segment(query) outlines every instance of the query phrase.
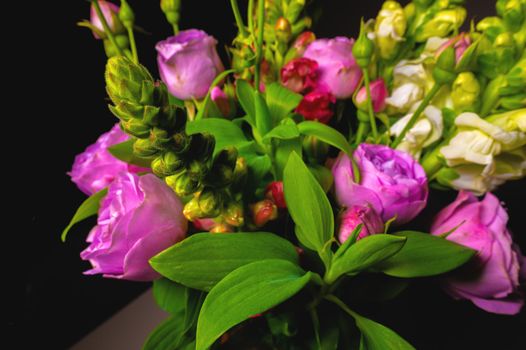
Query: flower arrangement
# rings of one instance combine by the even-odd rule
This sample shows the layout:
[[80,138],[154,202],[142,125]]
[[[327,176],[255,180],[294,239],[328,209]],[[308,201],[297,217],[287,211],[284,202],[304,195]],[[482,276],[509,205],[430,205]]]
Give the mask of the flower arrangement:
[[[137,281],[152,281],[156,302],[171,315],[145,340],[144,349],[268,348],[273,349],[413,349],[400,334],[352,310],[354,294],[371,286],[356,282],[358,276],[373,276],[384,298],[395,298],[413,279],[434,276],[452,298],[468,300],[486,312],[516,315],[524,304],[526,261],[507,228],[507,212],[492,191],[504,182],[526,176],[526,0],[496,0],[497,15],[472,22],[469,32],[459,32],[467,16],[461,0],[415,0],[404,6],[395,1],[385,1],[376,18],[361,22],[358,38],[317,38],[309,29],[312,22],[304,0],[249,0],[247,15],[243,16],[236,0],[230,1],[239,32],[228,49],[230,60],[227,70],[216,50],[217,40],[200,29],[179,29],[180,0],[161,0],[161,8],[175,34],[156,45],[159,80],[139,62],[134,36],[135,13],[125,0],[118,6],[107,1],[91,0],[91,20],[82,22],[103,45],[108,59],[105,75],[110,110],[120,121],[75,159],[70,175],[73,182],[88,196],[62,234],[64,241],[71,227],[87,217],[98,215],[97,224],[87,236],[88,246],[80,255],[93,266],[85,274]],[[437,213],[427,232],[411,231],[411,224],[435,193],[429,189],[458,191],[457,199]]]

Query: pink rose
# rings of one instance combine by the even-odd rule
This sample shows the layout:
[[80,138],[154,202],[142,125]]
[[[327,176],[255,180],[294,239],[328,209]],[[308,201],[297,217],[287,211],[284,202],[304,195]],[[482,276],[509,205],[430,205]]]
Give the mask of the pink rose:
[[76,156],[74,162],[70,175],[72,180],[79,188],[82,191],[88,195],[98,192],[109,185],[119,173],[124,172],[136,173],[149,171],[149,169],[128,164],[114,157],[107,149],[111,146],[129,140],[129,136],[120,129],[119,124],[116,124],[110,131],[101,135],[94,144],[90,145],[84,152]]
[[[118,18],[119,8],[118,6],[112,3],[107,1],[99,0],[99,4],[102,13],[112,33],[116,33],[120,32],[124,30],[123,26]],[[102,33],[104,32],[104,28],[100,19],[95,9],[95,7],[92,3],[90,11],[90,23],[98,30]],[[102,39],[97,35],[94,31],[94,35],[96,39]]]
[[82,260],[89,260],[93,267],[84,274],[102,274],[106,277],[140,281],[148,281],[158,278],[159,274],[153,270],[149,264],[149,259],[164,250],[185,238],[187,227],[187,222],[182,212],[182,203],[172,190],[161,180],[150,173],[141,177],[135,174],[123,173],[113,181],[109,187],[107,195],[102,201],[96,226],[92,230],[86,240],[91,244],[81,254]]
[[355,160],[360,171],[361,183],[355,183],[351,159],[346,155],[341,153],[332,168],[334,179],[336,197],[340,205],[347,207],[351,207],[355,205],[371,205],[381,217],[384,223],[396,216],[396,223],[400,224],[408,222],[419,214],[426,205],[428,193],[427,178],[425,172],[419,163],[414,160],[410,155],[404,152],[392,149],[385,145],[360,144],[354,153]]
[[[524,297],[519,292],[519,273],[525,274],[524,265],[525,259],[513,245],[511,234],[507,228],[508,216],[504,208],[493,194],[487,193],[483,200],[479,201],[474,195],[466,191],[461,191],[455,201],[440,211],[434,220],[431,230],[432,234],[439,235],[454,230],[447,239],[476,250],[478,252],[471,262],[446,277],[444,282],[445,290],[456,299],[467,299],[486,311],[502,314],[517,314],[520,310],[524,303]],[[523,267],[521,273],[521,263]]]
[[[389,93],[385,84],[384,80],[381,78],[374,81],[370,83],[370,91],[373,108],[374,112],[378,113],[384,110],[386,105],[386,99]],[[358,92],[356,96],[356,105],[363,110],[367,110],[367,91],[364,85]]]

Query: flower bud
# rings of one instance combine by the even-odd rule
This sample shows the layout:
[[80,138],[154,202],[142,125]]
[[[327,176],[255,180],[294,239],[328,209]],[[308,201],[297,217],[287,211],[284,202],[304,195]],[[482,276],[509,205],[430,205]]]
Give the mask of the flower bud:
[[441,53],[433,70],[433,77],[436,83],[441,84],[449,84],[453,82],[456,77],[455,70],[456,62],[455,55],[455,51],[453,47],[448,47]]
[[200,186],[199,182],[193,177],[192,177],[188,171],[182,171],[182,172],[172,175],[166,177],[165,181],[169,187],[171,187],[178,196],[181,197],[187,196],[194,193],[198,191]]
[[404,37],[407,27],[407,20],[402,7],[397,1],[385,1],[376,19],[374,32],[377,46],[379,50],[380,57],[386,60],[391,60],[397,56],[400,46],[400,42],[405,41]]
[[205,217],[215,217],[219,215],[221,211],[223,204],[223,199],[221,194],[217,191],[207,188],[199,194],[198,199],[199,208],[202,212]]
[[213,162],[212,167],[209,174],[206,179],[207,184],[213,187],[223,187],[227,185],[232,182],[234,178],[234,174],[238,153],[236,147],[228,147],[219,152],[216,156]]
[[452,84],[452,89],[451,96],[454,108],[457,113],[469,111],[476,111],[479,104],[479,98],[481,90],[480,84],[475,75],[471,72],[464,72],[459,74]]
[[425,9],[429,7],[434,0],[413,0],[412,2],[417,6],[422,9]]
[[199,206],[199,201],[198,197],[193,197],[184,207],[183,211],[183,215],[188,219],[186,220],[192,221],[196,227],[196,229],[201,230],[203,229],[207,231],[209,230],[208,228],[204,228],[197,220],[205,216],[203,214]]
[[107,92],[113,103],[117,105],[124,100],[139,104],[141,103],[143,96],[143,91],[146,91],[148,84],[143,84],[144,81],[153,85],[154,81],[148,70],[144,66],[135,63],[129,59],[123,56],[117,56],[109,59],[106,66],[105,77]]
[[507,92],[516,93],[526,90],[526,57],[518,62],[507,74],[506,79],[508,90]]
[[133,11],[132,9],[126,0],[121,0],[121,4],[118,16],[126,28],[132,28],[135,20],[135,16]]
[[161,9],[165,15],[168,22],[173,25],[177,25],[179,21],[180,17],[179,13],[180,11],[180,6],[181,0],[161,0],[160,5]]
[[363,225],[357,238],[358,240],[370,235],[381,233],[384,231],[384,224],[378,213],[369,205],[353,205],[342,213],[340,219],[341,221],[338,236],[339,241],[343,244],[350,236],[356,227],[361,224]]
[[282,17],[281,17],[276,21],[275,28],[274,26],[276,38],[279,42],[285,43],[287,43],[291,40],[292,34],[292,28],[290,23],[286,18]]
[[[384,110],[386,105],[386,99],[389,93],[383,79],[380,78],[370,83],[370,89],[371,99],[373,107],[374,112],[378,113]],[[367,90],[364,85],[358,92],[355,99],[355,103],[358,108],[367,112],[368,108],[368,102]]]
[[363,21],[363,19],[360,26],[360,31],[359,35],[352,48],[352,53],[358,65],[362,68],[367,68],[371,60],[371,58],[374,52],[374,43],[368,38]]
[[268,221],[276,219],[278,216],[278,212],[277,207],[272,200],[265,199],[258,202],[252,205],[251,204],[252,218],[254,223],[257,227],[261,227],[265,225]]
[[244,213],[243,206],[241,203],[234,201],[230,201],[226,206],[222,214],[223,218],[227,224],[236,227],[241,227],[244,223]]
[[488,36],[492,41],[499,34],[505,31],[505,27],[503,22],[500,17],[486,17],[478,22],[476,26],[477,31],[482,32]]
[[518,94],[501,98],[499,102],[501,107],[507,110],[514,110],[524,108],[526,107],[526,93],[518,93]]
[[308,135],[304,137],[302,144],[303,150],[307,157],[311,158],[316,162],[323,162],[326,158],[329,151],[329,145],[321,140],[315,136]]
[[304,96],[303,100],[300,103],[296,109],[296,113],[301,114],[305,119],[310,120],[316,120],[322,123],[327,124],[330,120],[334,114],[332,106],[336,101],[336,99],[332,94],[328,92],[318,91],[313,91]]
[[283,182],[281,181],[274,181],[269,184],[268,184],[266,188],[266,192],[265,196],[274,202],[278,208],[282,209],[286,208],[286,204],[284,196],[283,186]]
[[502,17],[504,22],[509,29],[513,31],[517,31],[525,19],[526,7],[526,2],[519,0],[504,0],[506,1],[499,0],[496,5],[497,13]]
[[[98,0],[99,5],[102,13],[112,33],[115,34],[123,33],[124,29],[122,23],[119,19],[119,7],[116,5],[108,1]],[[105,31],[101,20],[98,15],[94,4],[92,4],[90,14],[90,22],[93,29],[93,34],[96,39],[106,39]]]
[[[141,121],[136,119],[131,119],[127,121],[121,121],[120,124],[123,130],[127,133],[140,139],[144,139],[148,137],[150,132],[150,127],[146,125]],[[134,148],[135,150],[135,146],[134,144]],[[136,154],[139,154],[139,150],[138,153]]]
[[456,63],[460,61],[463,55],[471,44],[471,40],[468,33],[462,33],[450,39],[440,46],[435,55],[439,57],[444,50],[449,47],[453,47],[455,51],[455,55]]
[[204,161],[208,160],[212,156],[215,145],[215,139],[212,135],[204,134],[196,134],[191,136],[191,138],[188,152],[191,154],[193,159],[197,160]]
[[229,117],[233,116],[235,110],[235,106],[233,102],[225,93],[219,86],[215,86],[212,90],[210,96],[212,100],[215,104],[218,109],[221,113],[223,117]]
[[458,30],[464,21],[467,13],[465,8],[461,7],[456,7],[450,9],[442,10],[437,13],[428,21],[418,27],[415,33],[415,40],[418,42],[423,42],[432,37],[446,37],[453,31]]

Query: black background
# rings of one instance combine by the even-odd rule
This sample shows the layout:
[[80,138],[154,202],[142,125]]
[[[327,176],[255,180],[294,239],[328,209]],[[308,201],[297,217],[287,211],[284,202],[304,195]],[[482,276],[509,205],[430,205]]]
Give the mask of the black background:
[[[103,77],[105,58],[101,42],[94,40],[89,31],[75,26],[75,22],[89,17],[89,3],[78,0],[33,4],[18,12],[36,18],[24,24],[32,27],[34,34],[17,41],[22,51],[13,51],[14,67],[21,63],[25,66],[6,73],[15,75],[17,106],[23,117],[17,119],[17,128],[10,128],[15,139],[9,150],[29,144],[31,148],[11,163],[24,180],[23,192],[7,181],[5,191],[16,194],[11,202],[19,216],[22,212],[21,225],[5,233],[17,239],[15,246],[4,244],[3,249],[15,257],[6,263],[9,281],[24,281],[8,288],[11,293],[7,299],[7,329],[19,348],[39,348],[62,349],[71,345],[147,288],[150,284],[134,283],[83,276],[88,264],[80,260],[79,253],[86,246],[84,239],[94,221],[87,221],[73,229],[66,244],[59,241],[60,232],[85,196],[70,182],[66,173],[70,168],[74,157],[117,121],[107,109]],[[455,302],[442,292],[431,279],[417,282],[397,300],[371,307],[367,311],[370,317],[393,328],[420,349],[520,349],[526,344],[526,311],[515,317],[494,315],[481,311],[468,302]],[[220,54],[224,57],[224,47],[234,36],[234,20],[227,0],[184,0],[181,28],[201,28],[218,38]],[[374,17],[382,1],[334,1],[323,1],[323,15],[314,28],[319,37],[357,34],[360,17]],[[172,33],[158,6],[158,1],[129,0],[136,13],[136,22],[151,34],[137,34],[140,61],[156,74],[154,44]],[[526,252],[526,225],[524,221],[524,202],[526,198],[526,180],[506,184],[496,194],[507,204],[510,216],[510,226],[520,246]],[[454,193],[434,193],[426,210],[420,217],[418,224],[425,228],[432,214],[452,200]],[[493,0],[467,0],[471,18],[494,13]]]

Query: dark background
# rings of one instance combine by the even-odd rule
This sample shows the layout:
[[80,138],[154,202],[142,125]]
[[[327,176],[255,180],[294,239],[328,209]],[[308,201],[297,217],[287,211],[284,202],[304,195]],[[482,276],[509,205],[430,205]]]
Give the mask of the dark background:
[[[61,231],[85,197],[69,180],[67,175],[74,157],[117,121],[108,110],[103,78],[105,59],[101,41],[95,41],[89,31],[75,26],[76,21],[89,17],[89,3],[78,0],[33,4],[20,12],[34,16],[36,20],[26,23],[33,26],[34,34],[17,43],[32,51],[14,55],[17,62],[23,62],[22,76],[16,79],[16,83],[25,85],[23,91],[19,88],[18,110],[24,114],[14,131],[29,130],[29,134],[16,132],[16,147],[30,139],[30,153],[26,153],[15,161],[17,171],[22,174],[29,192],[15,196],[14,204],[18,214],[22,212],[22,226],[8,233],[20,241],[14,246],[4,245],[4,249],[16,257],[8,263],[8,280],[16,282],[7,301],[7,329],[19,348],[39,348],[64,349],[77,341],[147,288],[150,284],[134,283],[83,276],[88,264],[80,260],[79,253],[86,245],[84,240],[94,221],[88,221],[71,230],[67,243],[61,243],[59,237]],[[467,301],[455,302],[442,292],[432,280],[418,281],[397,300],[371,307],[368,316],[391,327],[420,349],[520,349],[526,344],[526,311],[516,317],[498,316],[481,311]],[[236,32],[228,0],[202,1],[183,1],[181,28],[200,28],[218,38],[220,54],[224,57],[224,45],[230,42]],[[343,1],[323,1],[324,14],[314,29],[319,37],[341,35],[356,36],[360,17],[373,18],[383,1]],[[156,74],[154,44],[172,33],[158,6],[159,1],[129,0],[136,13],[136,23],[152,34],[137,34],[140,61]],[[526,225],[524,221],[524,202],[526,198],[526,180],[506,184],[496,194],[509,206],[510,226],[522,248],[526,251]],[[433,213],[454,199],[454,193],[432,193],[429,206],[420,217],[420,225],[425,227]],[[494,0],[467,0],[470,16],[480,17],[494,13]],[[14,189],[6,182],[7,191]]]

